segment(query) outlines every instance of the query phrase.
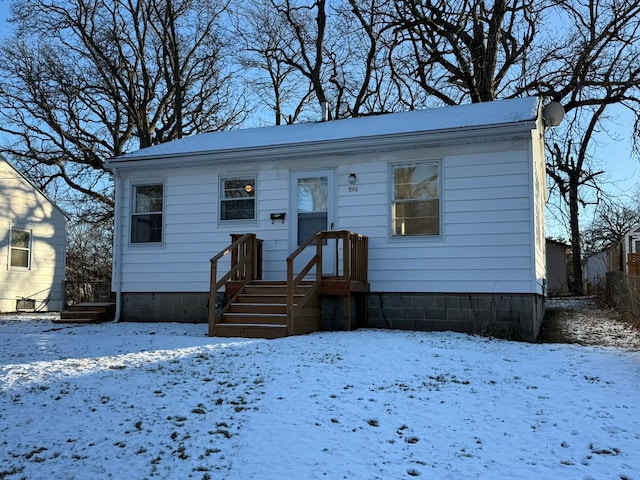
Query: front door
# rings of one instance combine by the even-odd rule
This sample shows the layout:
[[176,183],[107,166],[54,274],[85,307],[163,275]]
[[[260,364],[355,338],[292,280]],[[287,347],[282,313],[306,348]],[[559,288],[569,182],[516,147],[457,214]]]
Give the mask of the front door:
[[[307,171],[293,172],[291,186],[292,197],[291,236],[291,252],[298,247],[319,231],[334,229],[335,219],[335,174],[333,170],[318,170],[316,171]],[[323,274],[335,274],[335,242],[329,241],[323,248]],[[303,267],[314,254],[313,248],[308,248],[294,267],[297,271]]]

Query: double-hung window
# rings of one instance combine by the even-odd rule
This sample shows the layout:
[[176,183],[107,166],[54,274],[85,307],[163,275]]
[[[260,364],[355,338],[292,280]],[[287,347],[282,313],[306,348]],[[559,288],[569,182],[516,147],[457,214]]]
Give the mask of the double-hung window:
[[435,236],[440,235],[441,226],[440,215],[440,161],[426,161],[391,165],[392,187],[392,219],[391,224],[393,237],[406,236]]
[[17,228],[11,228],[10,251],[10,267],[19,268],[30,268],[32,237],[30,230]]
[[255,181],[255,177],[248,176],[244,177],[226,178],[221,179],[220,210],[220,221],[247,220],[255,220],[256,216],[255,210],[256,210],[255,202],[256,196]]
[[163,203],[164,189],[163,184],[134,185],[132,191],[133,197],[131,219],[131,243],[159,243],[163,241]]

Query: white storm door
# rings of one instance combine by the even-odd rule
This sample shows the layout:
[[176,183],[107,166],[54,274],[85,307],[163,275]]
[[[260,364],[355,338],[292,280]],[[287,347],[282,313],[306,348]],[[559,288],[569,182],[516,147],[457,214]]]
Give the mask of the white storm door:
[[[331,170],[315,170],[309,171],[293,172],[291,184],[292,211],[291,222],[291,252],[319,231],[328,230],[334,230],[335,220],[335,172]],[[335,241],[328,241],[323,246],[323,274],[335,274],[336,267],[335,250]],[[309,246],[294,266],[296,273],[310,260],[316,250]]]

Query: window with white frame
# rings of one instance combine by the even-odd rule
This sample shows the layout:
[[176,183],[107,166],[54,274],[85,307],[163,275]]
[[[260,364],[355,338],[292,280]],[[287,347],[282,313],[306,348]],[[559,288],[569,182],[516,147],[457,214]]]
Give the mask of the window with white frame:
[[156,184],[135,185],[132,189],[131,233],[131,243],[160,243],[163,239],[163,205],[164,187],[162,183]]
[[440,215],[440,161],[425,161],[405,164],[399,164],[391,165],[392,181],[392,203],[391,207],[392,213],[392,236],[396,237],[405,236],[429,236],[440,235],[441,226]]
[[11,228],[10,251],[10,267],[19,268],[30,268],[32,235],[30,230],[18,228]]
[[245,176],[246,177],[225,178],[221,179],[220,198],[220,221],[246,220],[255,220],[256,216],[255,199],[255,177]]

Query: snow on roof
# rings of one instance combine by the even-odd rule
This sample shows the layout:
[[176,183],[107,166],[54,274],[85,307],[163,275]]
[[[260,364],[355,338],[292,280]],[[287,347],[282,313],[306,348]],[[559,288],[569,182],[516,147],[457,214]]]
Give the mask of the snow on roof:
[[325,141],[336,141],[348,139],[423,132],[432,132],[534,121],[538,116],[539,97],[524,97],[490,102],[444,107],[432,109],[344,119],[331,121],[244,129],[204,133],[139,150],[110,160],[110,162],[126,161],[147,158],[167,157],[177,155],[194,154]]

